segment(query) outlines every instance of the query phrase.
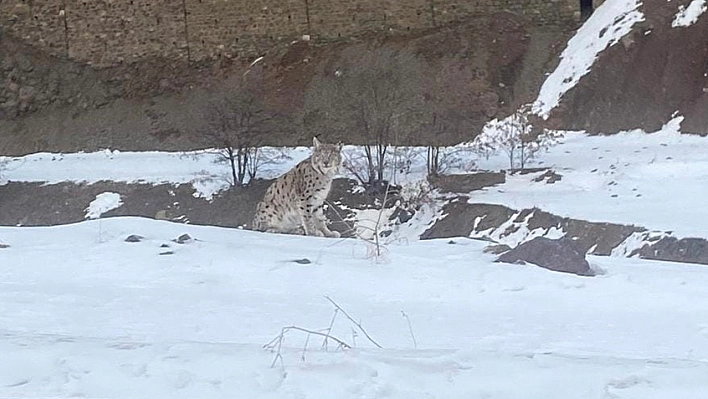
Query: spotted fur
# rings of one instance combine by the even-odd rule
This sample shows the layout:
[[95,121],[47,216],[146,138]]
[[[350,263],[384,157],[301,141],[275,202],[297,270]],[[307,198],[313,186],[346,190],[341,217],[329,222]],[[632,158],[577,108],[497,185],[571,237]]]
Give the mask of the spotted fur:
[[338,173],[341,160],[342,145],[322,144],[314,137],[312,155],[297,165],[291,170],[279,178],[268,188],[263,199],[257,206],[256,214],[252,225],[254,230],[281,233],[296,233],[314,236],[339,237],[339,232],[329,230],[324,213],[324,204],[331,187],[333,177]]

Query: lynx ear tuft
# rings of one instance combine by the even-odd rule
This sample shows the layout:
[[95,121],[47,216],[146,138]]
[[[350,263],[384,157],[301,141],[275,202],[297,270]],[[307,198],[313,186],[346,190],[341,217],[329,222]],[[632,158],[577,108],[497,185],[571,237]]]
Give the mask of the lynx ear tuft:
[[315,149],[319,147],[320,145],[320,143],[318,139],[316,138],[318,137],[313,137],[313,145]]

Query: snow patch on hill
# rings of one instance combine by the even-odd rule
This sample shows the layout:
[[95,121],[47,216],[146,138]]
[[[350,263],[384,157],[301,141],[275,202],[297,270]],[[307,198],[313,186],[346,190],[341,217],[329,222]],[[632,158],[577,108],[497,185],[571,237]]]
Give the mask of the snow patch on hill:
[[86,219],[97,219],[103,214],[111,210],[118,208],[123,205],[120,194],[112,192],[103,192],[105,193],[98,194],[95,199],[91,202],[86,210]]
[[637,9],[641,4],[641,0],[608,0],[601,5],[583,25],[568,43],[566,48],[561,55],[561,59],[557,68],[545,81],[541,88],[539,95],[532,108],[534,113],[547,118],[551,110],[558,105],[563,95],[577,84],[582,77],[588,73],[600,52],[616,44],[623,37],[631,32],[633,26],[644,19],[644,14]]
[[706,0],[694,0],[686,7],[682,6],[684,5],[679,6],[679,10],[676,15],[672,23],[672,27],[687,27],[693,25],[704,12],[708,9],[708,5],[706,4]]

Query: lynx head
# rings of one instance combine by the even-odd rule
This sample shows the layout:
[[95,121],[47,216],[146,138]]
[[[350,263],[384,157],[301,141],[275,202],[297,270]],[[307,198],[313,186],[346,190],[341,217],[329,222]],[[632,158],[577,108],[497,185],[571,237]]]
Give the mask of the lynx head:
[[320,143],[318,139],[314,136],[313,141],[313,150],[311,158],[312,165],[315,170],[327,176],[333,176],[338,173],[342,158],[341,157],[342,144],[326,144]]

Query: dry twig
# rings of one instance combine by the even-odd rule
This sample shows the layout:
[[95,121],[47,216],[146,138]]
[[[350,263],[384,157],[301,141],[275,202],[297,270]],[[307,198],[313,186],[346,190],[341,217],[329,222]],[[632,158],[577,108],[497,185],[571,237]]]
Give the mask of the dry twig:
[[355,321],[350,315],[328,296],[324,297],[331,303],[349,319],[365,336],[369,341],[379,348],[384,348],[374,340],[366,331],[362,326],[360,322]]

